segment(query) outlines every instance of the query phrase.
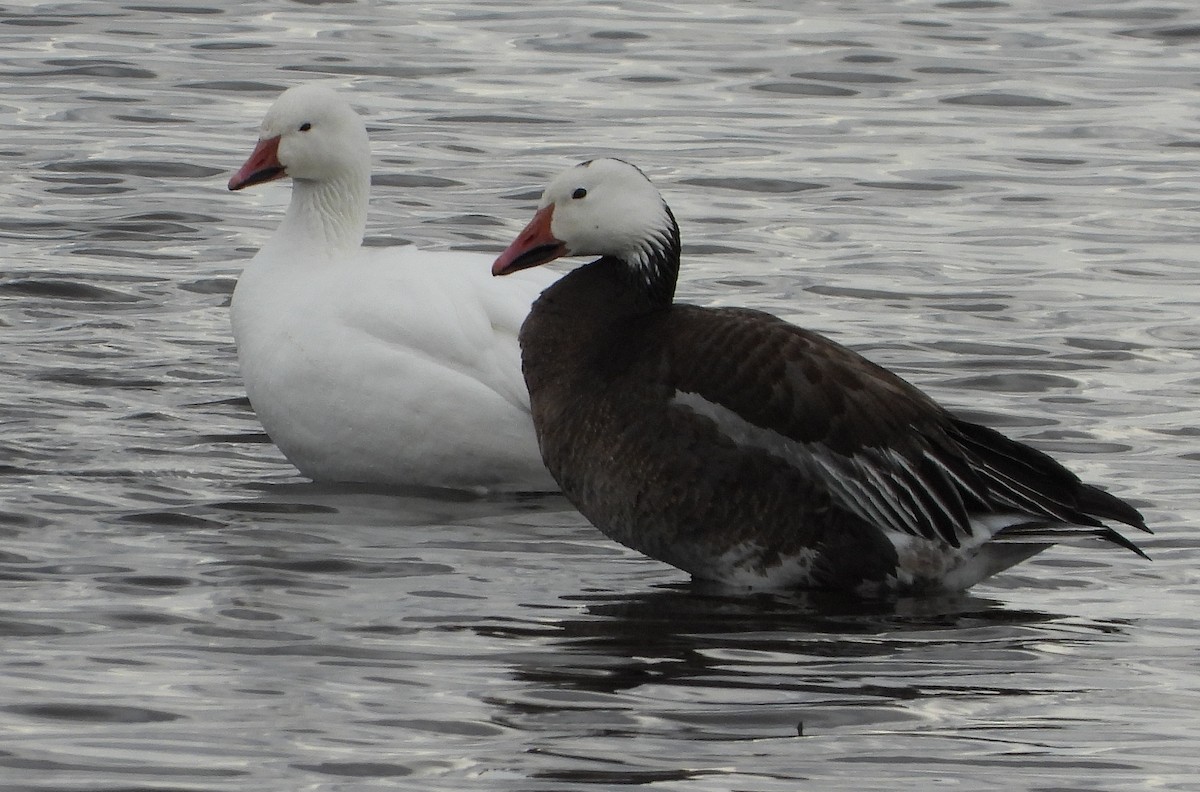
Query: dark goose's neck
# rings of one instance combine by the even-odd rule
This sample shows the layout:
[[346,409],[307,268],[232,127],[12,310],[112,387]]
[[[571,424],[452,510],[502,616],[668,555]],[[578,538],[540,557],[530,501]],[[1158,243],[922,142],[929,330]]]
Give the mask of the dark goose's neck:
[[564,361],[587,362],[600,354],[606,358],[619,353],[623,339],[642,323],[636,320],[662,314],[671,308],[680,264],[680,239],[678,227],[669,209],[664,205],[668,225],[623,257],[604,256],[569,273],[547,289],[535,303],[521,331],[521,341],[526,377],[558,379],[564,372]]
[[644,306],[647,311],[669,307],[673,299],[679,271],[681,245],[678,225],[672,211],[664,203],[663,207],[667,221],[666,226],[645,240],[635,253],[622,259],[606,257],[600,260],[612,262],[609,266],[614,266],[624,271],[629,287],[631,300]]

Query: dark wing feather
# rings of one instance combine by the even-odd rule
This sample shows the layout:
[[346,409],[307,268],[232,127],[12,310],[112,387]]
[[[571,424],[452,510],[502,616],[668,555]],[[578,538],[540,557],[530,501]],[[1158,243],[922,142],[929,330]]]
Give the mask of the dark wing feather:
[[975,465],[993,482],[993,496],[1018,510],[1052,517],[1063,522],[1087,526],[1101,526],[1101,520],[1114,520],[1148,532],[1143,517],[1136,509],[1113,495],[1087,484],[1047,455],[1029,446],[1016,442],[989,428],[953,418],[952,437],[974,456]]
[[973,533],[971,516],[997,512],[1026,513],[1036,522],[1099,527],[1105,518],[1145,529],[1141,515],[1126,503],[1083,482],[1048,456],[984,427],[958,420],[911,384],[826,338],[760,312],[741,309],[703,309],[677,304],[671,313],[672,379],[676,388],[737,414],[742,420],[789,440],[790,462],[819,477],[842,506],[884,528],[931,539],[939,538],[956,547]]
[[791,462],[821,479],[841,506],[884,528],[958,545],[971,534],[970,514],[985,509],[987,486],[946,437],[944,429],[950,418],[941,407],[901,378],[821,336],[764,313],[741,309],[701,309],[677,304],[672,312],[674,383],[679,391],[693,393],[734,413],[747,422],[791,441]]

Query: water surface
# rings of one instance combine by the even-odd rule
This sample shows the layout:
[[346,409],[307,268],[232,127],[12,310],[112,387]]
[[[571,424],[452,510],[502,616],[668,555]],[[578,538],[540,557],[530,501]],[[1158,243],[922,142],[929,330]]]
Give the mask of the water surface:
[[[201,0],[186,7],[169,3],[23,3],[0,11],[0,244],[5,266],[0,282],[0,787],[15,790],[583,790],[643,786],[659,790],[851,790],[948,786],[971,790],[1200,789],[1193,766],[1200,749],[1195,475],[1200,461],[1196,185],[1200,13],[1184,3],[850,2],[737,2],[336,3]],[[832,335],[907,376],[962,413],[1034,444],[1143,508],[1158,533],[1144,543],[1154,562],[1093,546],[1054,550],[960,597],[870,605],[823,597],[742,597],[691,589],[681,574],[605,541],[559,498],[491,500],[321,487],[301,479],[261,433],[238,379],[226,305],[241,266],[276,225],[288,195],[282,183],[231,195],[224,182],[250,151],[263,110],[285,86],[316,78],[337,80],[369,121],[376,157],[369,242],[498,252],[525,221],[546,178],[576,160],[614,154],[640,164],[663,190],[683,226],[686,261],[679,294],[699,302],[762,307]]]

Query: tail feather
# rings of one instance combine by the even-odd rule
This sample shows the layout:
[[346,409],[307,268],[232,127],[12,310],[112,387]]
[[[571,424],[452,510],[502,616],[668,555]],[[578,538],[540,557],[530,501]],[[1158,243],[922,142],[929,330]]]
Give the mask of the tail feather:
[[1108,526],[1094,527],[1083,527],[1058,523],[1026,522],[1005,527],[991,537],[994,542],[1015,542],[1023,544],[1033,542],[1054,543],[1089,536],[1098,538],[1132,551],[1146,560],[1150,560],[1149,556],[1136,544],[1114,529]]
[[956,438],[965,450],[974,456],[982,470],[997,487],[993,495],[1012,500],[1012,505],[1030,509],[1032,513],[1078,525],[1098,527],[1100,520],[1113,520],[1150,533],[1144,517],[1130,504],[1096,487],[1086,484],[1050,456],[981,425],[955,419]]
[[1147,533],[1154,533],[1146,524],[1143,515],[1131,505],[1110,493],[1091,485],[1083,484],[1081,490],[1079,500],[1081,510],[1103,519],[1114,520],[1138,529]]

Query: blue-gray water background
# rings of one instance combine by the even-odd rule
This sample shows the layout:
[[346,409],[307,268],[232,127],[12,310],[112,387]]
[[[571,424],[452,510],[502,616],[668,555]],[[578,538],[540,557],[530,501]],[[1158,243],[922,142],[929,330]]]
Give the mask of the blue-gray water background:
[[[5,4],[0,19],[0,789],[219,792],[392,789],[542,791],[643,788],[674,791],[923,789],[1020,790],[1200,789],[1200,621],[1197,617],[1198,407],[1200,11],[1186,2],[453,2],[98,2]],[[617,154],[642,166],[663,190],[684,228],[683,298],[764,308],[831,335],[905,375],[960,412],[1034,444],[1144,508],[1158,534],[1144,542],[1154,562],[1095,546],[1054,550],[962,597],[875,607],[786,597],[730,598],[690,591],[682,574],[606,542],[561,500],[472,500],[316,487],[299,478],[260,432],[238,379],[226,305],[241,265],[277,224],[289,192],[282,183],[230,194],[224,184],[252,147],[262,112],[283,87],[314,78],[337,78],[370,123],[376,159],[369,242],[497,252],[526,220],[545,178],[581,158]]]

